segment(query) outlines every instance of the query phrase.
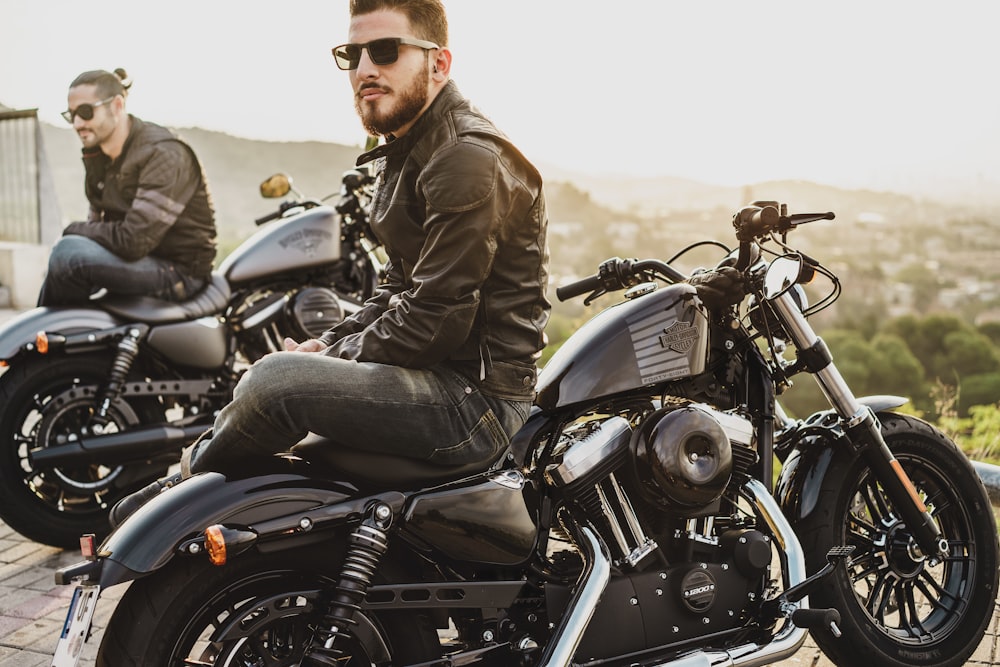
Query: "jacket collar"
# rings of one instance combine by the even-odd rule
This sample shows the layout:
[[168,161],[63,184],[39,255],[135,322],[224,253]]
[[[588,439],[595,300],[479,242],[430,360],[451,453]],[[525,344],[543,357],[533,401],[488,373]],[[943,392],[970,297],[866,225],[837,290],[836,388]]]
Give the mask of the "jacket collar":
[[439,119],[452,109],[462,103],[464,99],[453,80],[449,80],[425,111],[403,137],[389,140],[385,143],[359,156],[356,162],[356,166],[360,166],[378,158],[407,153],[428,130],[428,128],[436,126]]
[[[129,114],[130,124],[130,128],[129,133],[123,144],[121,152],[118,158],[118,163],[123,159],[134,139],[141,131],[144,124],[142,120],[133,115]],[[110,158],[98,146],[91,148],[82,148],[82,158],[85,160],[92,160],[102,158],[110,162]]]

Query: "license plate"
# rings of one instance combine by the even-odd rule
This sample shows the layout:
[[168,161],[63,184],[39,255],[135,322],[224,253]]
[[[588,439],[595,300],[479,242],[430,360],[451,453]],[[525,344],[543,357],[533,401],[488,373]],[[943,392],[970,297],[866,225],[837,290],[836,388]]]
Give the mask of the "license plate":
[[76,667],[85,642],[89,635],[90,629],[100,590],[100,585],[80,585],[74,590],[70,605],[52,661],[51,667]]

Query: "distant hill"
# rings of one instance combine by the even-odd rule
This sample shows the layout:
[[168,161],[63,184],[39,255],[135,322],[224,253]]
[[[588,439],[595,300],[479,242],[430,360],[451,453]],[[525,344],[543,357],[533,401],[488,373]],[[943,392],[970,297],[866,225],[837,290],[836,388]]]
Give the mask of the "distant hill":
[[[845,189],[802,181],[779,181],[738,188],[711,185],[681,178],[635,178],[618,175],[591,175],[539,164],[545,178],[551,221],[580,223],[585,231],[604,227],[623,220],[677,218],[679,212],[700,212],[724,229],[732,212],[755,198],[788,202],[791,212],[835,210],[839,223],[861,219],[907,224],[947,220],[962,214],[953,207],[896,193]],[[295,187],[304,194],[316,198],[338,193],[342,172],[352,168],[363,148],[320,142],[273,142],[253,140],[196,128],[180,128],[176,131],[193,146],[205,166],[215,199],[219,229],[224,242],[243,239],[254,231],[253,219],[277,209],[277,202],[259,197],[258,183],[279,170],[292,175]],[[79,141],[71,129],[42,123],[43,135],[63,216],[67,221],[81,217],[86,212]]]

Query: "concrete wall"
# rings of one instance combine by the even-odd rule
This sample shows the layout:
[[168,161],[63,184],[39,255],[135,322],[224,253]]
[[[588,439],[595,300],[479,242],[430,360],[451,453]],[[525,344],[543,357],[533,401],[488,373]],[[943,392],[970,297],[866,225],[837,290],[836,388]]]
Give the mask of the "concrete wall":
[[47,267],[50,247],[40,245],[0,241],[0,286],[0,308],[29,309],[36,305],[38,295]]

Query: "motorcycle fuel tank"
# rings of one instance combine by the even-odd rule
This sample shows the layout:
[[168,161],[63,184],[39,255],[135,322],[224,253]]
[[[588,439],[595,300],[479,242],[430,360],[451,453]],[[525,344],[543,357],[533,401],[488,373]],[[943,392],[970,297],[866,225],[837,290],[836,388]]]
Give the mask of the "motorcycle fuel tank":
[[683,283],[665,287],[612,306],[591,319],[572,335],[551,358],[539,375],[536,404],[546,410],[593,400],[649,385],[696,375],[704,371],[708,354],[709,324],[707,314],[690,285]]
[[334,209],[328,206],[318,206],[293,216],[281,219],[258,231],[224,260],[218,269],[234,287],[282,272],[299,270],[332,262],[340,258],[341,235],[339,218]]

